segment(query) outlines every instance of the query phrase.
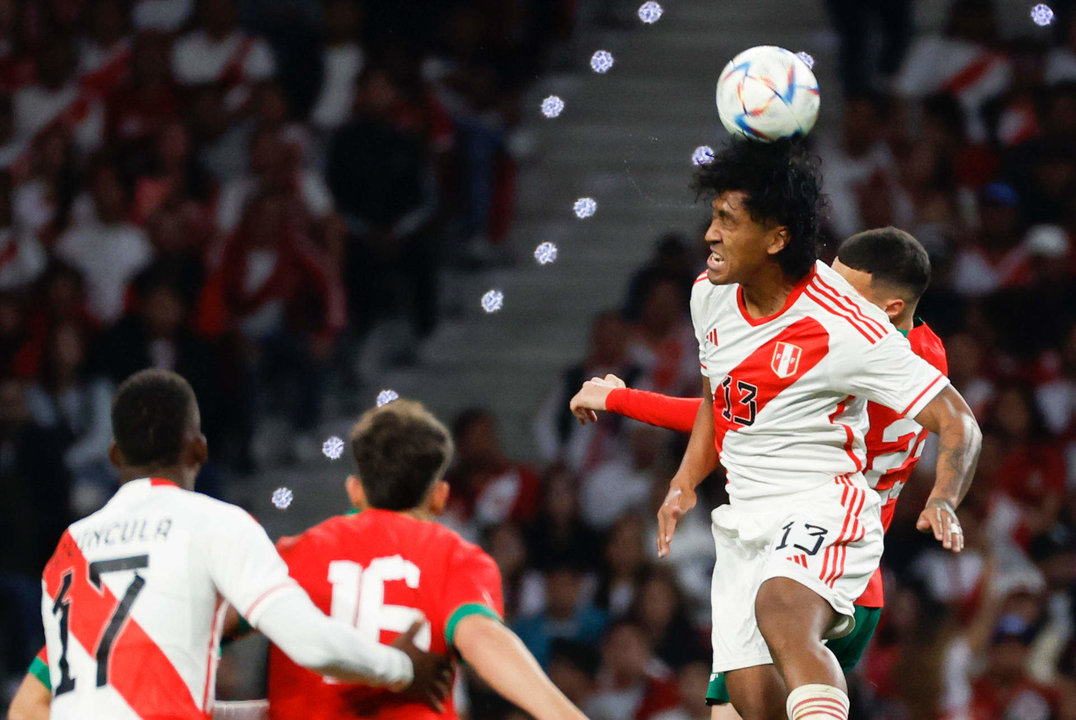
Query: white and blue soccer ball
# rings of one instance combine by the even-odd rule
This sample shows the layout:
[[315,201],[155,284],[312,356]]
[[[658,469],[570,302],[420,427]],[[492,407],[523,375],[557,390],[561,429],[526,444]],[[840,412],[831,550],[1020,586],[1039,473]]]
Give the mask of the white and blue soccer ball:
[[716,87],[716,102],[721,122],[729,132],[759,141],[771,142],[780,138],[808,134],[813,127],[818,115],[820,100],[818,83],[811,69],[805,61],[790,51],[776,46],[757,46],[739,53],[722,70]]

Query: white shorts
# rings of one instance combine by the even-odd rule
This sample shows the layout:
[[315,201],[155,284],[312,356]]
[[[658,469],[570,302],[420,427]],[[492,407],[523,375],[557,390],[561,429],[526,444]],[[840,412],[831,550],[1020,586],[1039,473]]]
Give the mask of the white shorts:
[[[883,536],[878,495],[868,487],[861,474],[837,477],[832,484],[788,498],[775,498],[762,504],[750,502],[751,510],[724,504],[712,512],[716,559],[712,580],[713,652],[713,673],[774,662],[759,630],[755,615],[755,600],[762,582],[773,577],[786,577],[805,585],[829,602],[841,617],[828,634],[827,639],[842,637],[854,629],[853,601],[862,594],[883,553]],[[766,504],[780,506],[775,510],[766,509]]]

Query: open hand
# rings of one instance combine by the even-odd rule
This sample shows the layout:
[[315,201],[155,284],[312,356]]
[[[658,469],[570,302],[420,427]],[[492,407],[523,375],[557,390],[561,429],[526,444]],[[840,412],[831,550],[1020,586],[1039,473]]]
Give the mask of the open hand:
[[672,539],[679,521],[697,503],[697,497],[694,489],[679,483],[674,479],[670,484],[670,488],[658,512],[658,530],[657,545],[659,558],[663,558],[669,553]]
[[447,657],[421,650],[414,643],[415,636],[422,626],[423,622],[415,622],[407,632],[399,635],[392,645],[409,656],[413,665],[413,679],[410,685],[402,691],[402,694],[426,705],[438,713],[443,712],[443,702],[451,688],[453,673],[451,664]]

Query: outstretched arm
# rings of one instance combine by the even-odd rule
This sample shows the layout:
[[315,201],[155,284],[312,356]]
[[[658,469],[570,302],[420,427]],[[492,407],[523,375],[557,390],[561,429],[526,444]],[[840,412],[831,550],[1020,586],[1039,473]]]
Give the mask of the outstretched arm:
[[969,489],[976,467],[983,437],[972,412],[961,395],[950,386],[941,391],[915,418],[916,422],[940,436],[935,483],[925,507],[918,520],[917,527],[922,532],[932,532],[945,548],[959,553],[963,547],[964,540],[955,511]]
[[655,426],[685,433],[691,432],[702,398],[681,398],[668,396],[657,393],[627,388],[623,381],[614,375],[608,374],[604,379],[594,378],[583,383],[582,387],[570,401],[570,409],[581,422],[597,421],[597,411],[608,411]]
[[473,614],[462,618],[456,627],[453,642],[461,657],[498,693],[524,710],[538,720],[585,720],[585,716],[546,676],[531,653],[517,636],[499,621],[483,614]]

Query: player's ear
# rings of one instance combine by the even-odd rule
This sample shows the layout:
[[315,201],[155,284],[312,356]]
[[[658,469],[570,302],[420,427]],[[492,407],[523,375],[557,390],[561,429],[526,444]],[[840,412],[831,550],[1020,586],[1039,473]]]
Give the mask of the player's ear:
[[353,475],[349,475],[345,483],[345,488],[350,501],[355,508],[361,510],[367,507],[368,504],[365,495],[360,479]]
[[892,320],[900,316],[904,311],[906,307],[906,302],[901,298],[892,298],[887,300],[886,300],[884,308],[883,308],[889,318]]
[[783,226],[778,226],[771,231],[770,238],[767,248],[768,255],[775,255],[784,249],[790,241],[790,236],[787,227]]
[[436,516],[441,514],[444,510],[447,504],[450,494],[450,487],[449,483],[440,478],[435,481],[429,492],[428,508],[432,514]]
[[122,453],[114,439],[110,444],[108,452],[108,457],[111,464],[117,469],[121,469],[124,463],[124,462]]

